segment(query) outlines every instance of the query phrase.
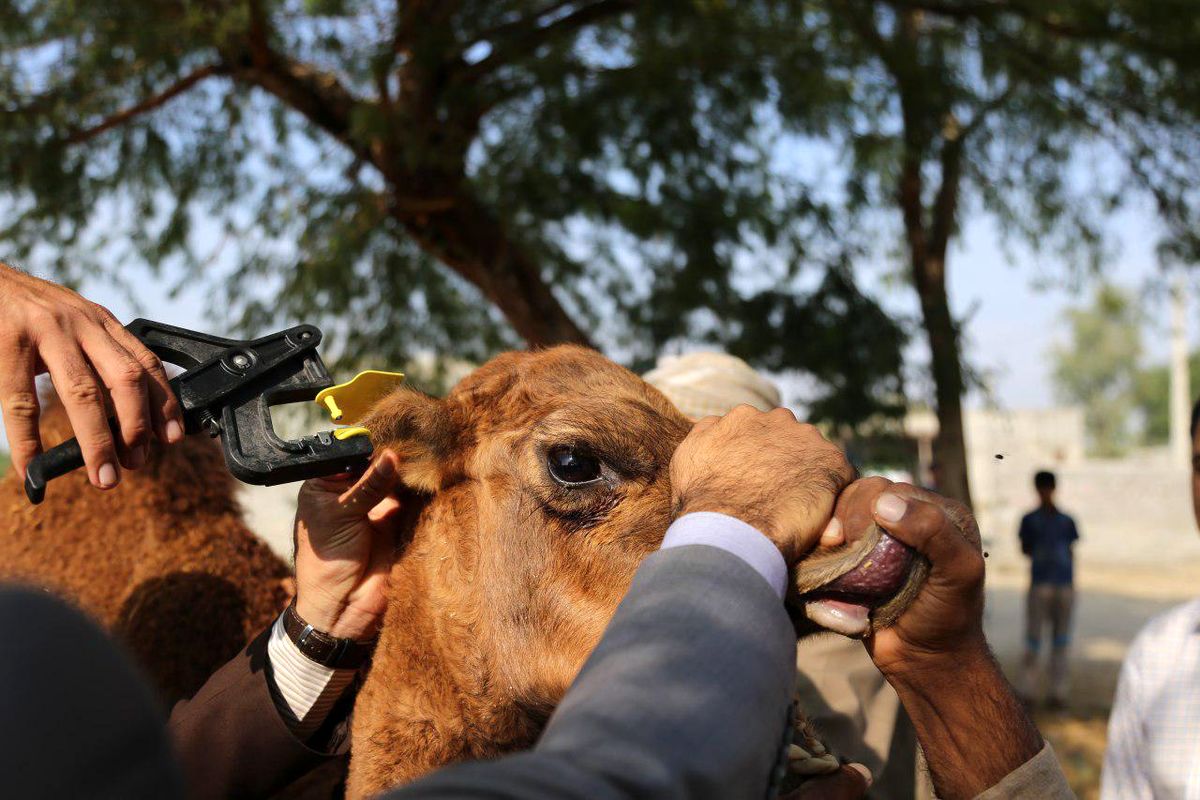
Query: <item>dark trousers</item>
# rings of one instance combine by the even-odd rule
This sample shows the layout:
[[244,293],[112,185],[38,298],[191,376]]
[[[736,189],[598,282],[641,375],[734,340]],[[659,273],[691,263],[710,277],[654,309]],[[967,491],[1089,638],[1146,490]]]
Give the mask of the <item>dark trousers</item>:
[[1051,699],[1057,702],[1065,702],[1068,688],[1068,666],[1072,616],[1075,594],[1072,585],[1042,584],[1032,584],[1027,595],[1026,614],[1026,644],[1022,692],[1026,698],[1034,699],[1038,696],[1039,658],[1043,633],[1049,627],[1051,646],[1049,660],[1049,692]]

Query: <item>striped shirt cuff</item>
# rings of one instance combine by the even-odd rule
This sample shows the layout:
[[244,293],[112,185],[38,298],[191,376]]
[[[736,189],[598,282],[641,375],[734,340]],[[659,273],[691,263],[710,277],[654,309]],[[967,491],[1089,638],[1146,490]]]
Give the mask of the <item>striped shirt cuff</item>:
[[670,525],[660,549],[691,545],[705,545],[719,548],[741,559],[764,578],[780,598],[784,598],[787,581],[787,567],[782,555],[775,544],[756,528],[732,516],[715,512],[693,512],[680,517]]
[[278,710],[293,734],[302,741],[312,736],[324,723],[333,707],[353,681],[357,673],[356,669],[335,669],[321,665],[304,656],[285,631],[281,615],[274,624],[268,641],[268,655],[277,692],[275,696]]

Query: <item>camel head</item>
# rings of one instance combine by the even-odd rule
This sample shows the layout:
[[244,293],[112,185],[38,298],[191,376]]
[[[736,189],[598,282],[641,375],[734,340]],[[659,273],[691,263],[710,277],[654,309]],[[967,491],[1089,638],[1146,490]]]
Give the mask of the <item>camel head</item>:
[[[410,517],[401,536],[390,582],[390,600],[374,661],[355,710],[349,796],[361,796],[413,778],[449,761],[490,756],[530,744],[599,639],[642,559],[658,548],[670,520],[669,461],[692,424],[663,395],[632,373],[591,350],[566,346],[500,355],[475,371],[441,400],[403,389],[384,400],[366,423],[377,449],[390,448],[400,454],[402,482],[413,494],[402,499]],[[819,565],[829,580],[863,567],[865,554],[879,546],[879,536],[865,533]]]

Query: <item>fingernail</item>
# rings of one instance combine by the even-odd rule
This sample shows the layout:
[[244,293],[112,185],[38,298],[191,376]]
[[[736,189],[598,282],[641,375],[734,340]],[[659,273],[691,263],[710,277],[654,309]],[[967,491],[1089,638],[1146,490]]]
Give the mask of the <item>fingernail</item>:
[[184,433],[183,429],[178,421],[172,420],[167,422],[165,430],[168,443],[174,444],[182,440]]
[[391,477],[394,472],[394,462],[389,453],[385,452],[376,462],[376,473],[382,477]]
[[839,545],[844,542],[844,537],[840,521],[836,518],[832,518],[827,525],[821,535],[819,544],[826,547]]
[[115,465],[109,463],[105,463],[99,469],[97,475],[100,485],[104,488],[110,488],[116,485],[118,481],[118,474]]
[[147,456],[146,446],[141,446],[132,449],[129,455],[129,465],[132,470],[140,469],[145,463]]
[[875,504],[875,513],[881,519],[888,522],[897,522],[901,520],[906,512],[907,504],[903,499],[894,494],[888,493],[884,493],[879,496]]
[[873,779],[869,769],[863,765],[858,763],[851,763],[846,765],[858,772],[862,775],[868,787],[872,786]]

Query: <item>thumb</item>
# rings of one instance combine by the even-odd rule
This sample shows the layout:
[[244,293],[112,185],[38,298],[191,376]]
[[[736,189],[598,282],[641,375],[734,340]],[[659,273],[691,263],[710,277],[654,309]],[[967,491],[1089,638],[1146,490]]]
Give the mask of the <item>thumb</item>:
[[806,780],[798,790],[787,795],[783,800],[860,800],[866,797],[866,793],[872,782],[869,771],[862,764],[845,764],[838,771],[829,775]]
[[343,510],[356,516],[366,517],[372,509],[390,495],[398,480],[398,463],[396,455],[391,450],[385,450],[379,455],[356,483],[339,497],[339,504]]

